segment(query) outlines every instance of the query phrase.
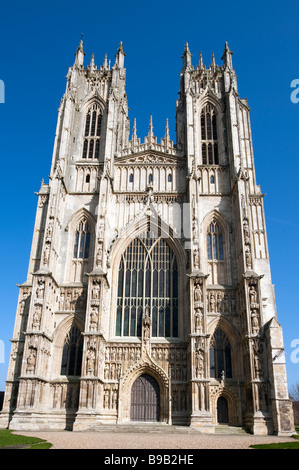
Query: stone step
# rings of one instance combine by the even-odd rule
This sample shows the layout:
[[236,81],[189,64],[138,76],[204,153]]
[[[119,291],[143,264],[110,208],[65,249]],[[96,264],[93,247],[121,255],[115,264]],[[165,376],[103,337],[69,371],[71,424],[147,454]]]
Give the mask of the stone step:
[[132,424],[108,425],[110,424],[103,425],[99,424],[93,426],[88,429],[90,431],[111,433],[159,433],[163,434],[174,433],[180,433],[184,434],[191,433],[200,433],[200,431],[196,429],[192,428],[188,426],[179,426],[163,424],[141,423],[143,424]]
[[[101,424],[95,425],[89,428],[88,431],[102,432],[109,433],[148,433],[152,434],[157,433],[167,434],[171,433],[190,434],[200,434],[203,432],[200,428],[196,428],[188,426],[170,425],[165,424],[145,423],[131,423],[129,424]],[[248,434],[244,428],[236,426],[222,425],[215,425],[215,434],[230,435],[244,435]]]
[[234,434],[240,435],[249,434],[244,428],[236,426],[224,425],[216,425],[215,428],[215,434],[232,435],[236,435]]

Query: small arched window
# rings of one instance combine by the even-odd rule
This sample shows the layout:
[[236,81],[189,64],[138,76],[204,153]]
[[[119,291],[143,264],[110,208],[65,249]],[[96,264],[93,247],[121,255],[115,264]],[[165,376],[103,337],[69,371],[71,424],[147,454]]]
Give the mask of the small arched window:
[[219,165],[218,146],[217,125],[217,121],[215,109],[211,104],[207,104],[203,109],[201,113],[201,129],[202,151],[202,165]]
[[89,256],[90,239],[90,235],[89,226],[87,221],[84,217],[79,224],[79,225],[75,234],[75,238],[73,258],[76,259],[87,259]]
[[151,172],[148,177],[148,183],[152,183],[153,181],[153,175]]
[[129,178],[129,183],[133,183],[134,179],[133,173],[130,173]]
[[168,175],[168,182],[171,183],[172,181],[172,175],[170,172]]
[[65,339],[63,348],[61,364],[61,375],[81,376],[82,357],[83,345],[83,340],[82,335],[79,329],[75,326],[73,326],[68,333]]
[[213,337],[211,338],[210,349],[210,378],[221,378],[223,371],[226,378],[232,378],[231,350],[230,344],[227,337],[221,329],[217,328],[214,333]]
[[84,135],[83,149],[82,158],[95,159],[99,157],[100,142],[101,128],[102,117],[102,113],[101,109],[98,104],[94,103],[88,110],[86,115]]

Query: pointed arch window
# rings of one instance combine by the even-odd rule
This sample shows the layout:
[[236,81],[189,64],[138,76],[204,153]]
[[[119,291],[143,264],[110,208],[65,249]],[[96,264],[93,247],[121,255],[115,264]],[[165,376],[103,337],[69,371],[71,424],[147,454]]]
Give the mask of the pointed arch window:
[[223,371],[226,378],[232,378],[231,348],[227,337],[221,328],[217,328],[215,331],[210,343],[210,378],[221,378]]
[[90,232],[88,223],[86,219],[87,218],[83,218],[79,224],[75,234],[75,239],[73,257],[75,259],[88,259],[89,255],[90,241]]
[[207,264],[209,275],[209,283],[214,284],[228,284],[229,282],[228,274],[227,269],[227,264],[228,260],[226,255],[225,246],[225,238],[223,229],[222,225],[218,222],[216,218],[213,218],[209,225],[207,229],[206,236],[206,244]]
[[218,146],[217,123],[216,111],[214,107],[210,104],[207,104],[203,109],[201,113],[201,129],[202,151],[202,165],[219,165]]
[[207,239],[207,246],[208,260],[221,260],[221,262],[224,258],[223,255],[223,237],[222,230],[218,223],[214,220],[209,226],[208,230]]
[[175,254],[165,240],[149,230],[133,240],[122,255],[119,268],[116,321],[116,336],[141,336],[142,319],[146,312],[150,315],[152,323],[152,337],[178,337],[178,268]]
[[87,159],[96,159],[99,157],[100,141],[101,130],[102,116],[102,110],[98,104],[94,103],[89,109],[86,114],[84,135],[83,146],[82,158]]
[[82,359],[83,345],[83,338],[80,330],[74,325],[70,330],[67,335],[65,339],[63,348],[61,364],[61,375],[81,376]]

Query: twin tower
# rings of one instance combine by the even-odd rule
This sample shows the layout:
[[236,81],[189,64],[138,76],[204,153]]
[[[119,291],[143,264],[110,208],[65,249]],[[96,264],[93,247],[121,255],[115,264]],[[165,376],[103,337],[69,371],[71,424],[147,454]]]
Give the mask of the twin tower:
[[282,328],[278,323],[269,260],[262,191],[256,182],[248,103],[239,97],[231,52],[226,42],[221,66],[216,65],[214,55],[209,67],[204,66],[201,55],[195,68],[187,43],[183,54],[179,96],[176,105],[176,144],[170,139],[168,125],[160,144],[153,133],[152,121],[143,143],[138,137],[135,122],[131,133],[126,92],[125,54],[121,42],[112,69],[106,59],[98,69],[93,57],[85,68],[82,40],[67,75],[66,89],[60,103],[49,184],[42,182],[39,192],[27,281],[21,284],[12,343],[3,410],[0,416],[0,426],[19,430],[65,429],[82,430],[101,424],[140,422],[188,425],[212,434],[219,424],[241,426],[256,434],[290,435],[293,431],[292,407],[288,395]]

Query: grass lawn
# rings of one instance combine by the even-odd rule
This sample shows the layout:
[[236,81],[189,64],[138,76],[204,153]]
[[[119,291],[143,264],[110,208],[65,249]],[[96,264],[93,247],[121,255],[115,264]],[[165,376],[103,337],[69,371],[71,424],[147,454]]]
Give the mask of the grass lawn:
[[[249,447],[256,449],[299,449],[299,435],[292,435],[294,436],[290,436],[295,440],[289,442],[285,442],[269,444],[252,445]],[[299,430],[299,428],[296,428],[297,433]]]
[[24,436],[16,434],[12,434],[13,430],[0,429],[0,448],[5,447],[12,446],[17,448],[32,449],[47,449],[51,448],[52,444],[42,439],[34,437]]

